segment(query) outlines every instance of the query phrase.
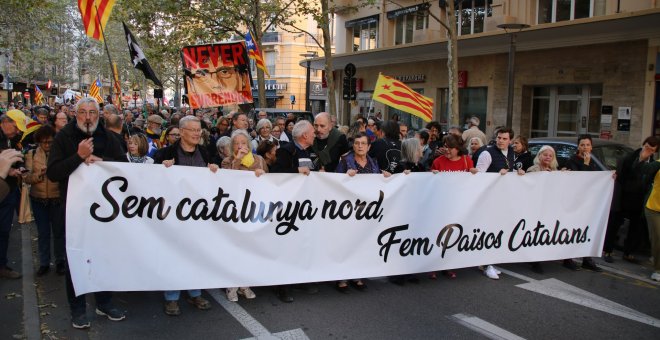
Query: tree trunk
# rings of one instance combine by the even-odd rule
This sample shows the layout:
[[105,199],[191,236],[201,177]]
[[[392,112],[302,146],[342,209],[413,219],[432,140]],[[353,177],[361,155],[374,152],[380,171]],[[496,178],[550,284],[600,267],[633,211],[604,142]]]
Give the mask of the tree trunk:
[[448,31],[447,29],[448,37],[447,47],[448,49],[447,65],[448,71],[448,90],[449,124],[453,126],[459,126],[459,112],[458,89],[458,84],[457,80],[458,72],[457,32],[457,24],[455,14],[455,6],[454,1],[447,1],[447,12]]
[[[260,1],[254,1],[255,11],[254,29],[253,36],[253,40],[255,44],[264,58],[261,41],[263,36],[263,33],[260,10]],[[265,90],[265,81],[264,72],[260,68],[256,67],[257,73],[258,96],[259,106],[262,108],[266,108],[268,107]],[[264,62],[265,65],[265,59]]]
[[323,47],[325,60],[325,73],[327,88],[327,98],[329,102],[329,114],[337,116],[338,121],[339,119],[337,109],[336,95],[334,83],[333,63],[332,56],[332,37],[330,31],[328,1],[321,1],[322,13],[326,22],[322,26],[324,45]]

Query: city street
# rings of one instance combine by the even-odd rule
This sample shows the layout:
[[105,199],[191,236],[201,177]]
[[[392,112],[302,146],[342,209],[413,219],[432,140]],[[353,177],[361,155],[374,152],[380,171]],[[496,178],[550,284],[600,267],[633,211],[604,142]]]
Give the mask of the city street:
[[40,338],[53,339],[190,339],[194,338],[239,339],[252,338],[315,339],[487,338],[494,339],[604,339],[613,338],[656,339],[660,337],[660,286],[648,280],[649,264],[635,265],[622,261],[618,252],[613,265],[598,261],[606,270],[601,273],[586,271],[572,272],[561,266],[561,261],[544,263],[545,275],[534,274],[528,264],[507,264],[498,266],[502,273],[499,281],[489,280],[474,267],[457,270],[457,278],[450,279],[440,274],[434,281],[425,274],[419,274],[420,282],[397,286],[382,278],[367,280],[369,287],[364,293],[353,289],[347,294],[339,293],[331,283],[318,283],[318,293],[312,294],[302,290],[292,290],[295,301],[289,304],[278,301],[271,287],[253,288],[258,298],[237,303],[228,302],[223,291],[216,289],[205,290],[203,296],[213,303],[210,311],[197,310],[185,301],[185,292],[180,301],[182,316],[172,317],[163,314],[163,298],[161,292],[124,292],[115,294],[114,303],[127,312],[127,319],[116,323],[95,315],[93,298],[88,298],[88,315],[92,322],[91,329],[81,331],[71,327],[64,287],[64,278],[52,272],[34,280],[33,252],[23,250],[22,245],[33,246],[36,236],[33,223],[12,229],[9,254],[14,268],[23,268],[23,280],[1,280],[2,312],[0,318],[0,339]]

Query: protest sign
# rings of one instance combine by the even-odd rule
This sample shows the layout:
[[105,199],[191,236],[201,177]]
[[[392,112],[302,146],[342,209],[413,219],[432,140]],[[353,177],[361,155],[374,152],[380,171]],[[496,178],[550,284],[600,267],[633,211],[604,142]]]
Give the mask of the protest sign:
[[387,178],[377,174],[350,177],[344,174],[312,173],[308,176],[296,174],[266,174],[257,178],[253,172],[224,170],[213,173],[205,168],[102,162],[89,166],[81,165],[70,178],[67,202],[67,254],[76,292],[164,290],[273,285],[404,274],[500,263],[543,261],[586,256],[599,256],[602,248],[613,189],[611,172],[539,172],[519,176],[514,174],[426,173],[400,174]]
[[253,103],[251,88],[251,76],[249,70],[249,61],[244,41],[236,42],[200,45],[182,47],[181,54],[183,64],[185,85],[189,104],[193,109],[215,107],[236,104],[248,104]]

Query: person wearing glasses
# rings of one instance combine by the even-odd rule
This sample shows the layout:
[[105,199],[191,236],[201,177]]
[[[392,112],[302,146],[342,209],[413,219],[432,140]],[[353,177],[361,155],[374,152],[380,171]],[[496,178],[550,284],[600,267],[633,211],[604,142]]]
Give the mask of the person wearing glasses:
[[[189,115],[184,117],[179,121],[180,139],[175,142],[171,145],[157,151],[153,158],[155,164],[162,164],[168,168],[174,165],[182,166],[207,167],[214,173],[219,169],[217,164],[210,163],[206,148],[200,146],[200,141],[202,133],[201,122],[196,116]],[[180,296],[180,290],[173,291],[165,291],[164,296],[165,300],[164,313],[170,316],[179,316],[181,313],[178,303]],[[201,290],[196,289],[192,290],[188,290],[189,299],[187,301],[200,310],[207,310],[211,308],[211,304],[201,296]]]
[[165,138],[163,147],[169,146],[174,144],[175,142],[179,140],[180,136],[180,131],[177,125],[170,125],[166,130],[165,134]]
[[[201,106],[199,101],[208,98],[206,95],[213,94],[221,94],[225,104],[251,102],[251,88],[247,65],[226,65],[228,63],[215,65],[208,60],[199,63],[199,65],[208,65],[208,67],[200,68],[193,68],[186,72],[187,88],[188,96],[194,107]],[[214,104],[223,104],[214,102]]]
[[64,219],[61,199],[58,184],[46,178],[46,172],[49,156],[55,133],[54,128],[49,125],[44,125],[36,131],[34,137],[38,148],[27,152],[25,165],[28,172],[24,177],[24,181],[30,185],[30,199],[38,234],[38,250],[40,267],[37,271],[37,276],[42,276],[50,271],[51,251],[51,234],[53,242],[56,268],[57,274],[63,275],[66,269],[65,264]]
[[[69,177],[77,168],[82,163],[89,165],[102,161],[115,161],[126,162],[126,158],[117,139],[99,123],[99,104],[91,97],[81,98],[76,106],[75,115],[75,124],[67,124],[55,137],[50,152],[46,169],[46,176],[50,181],[59,183],[59,190],[62,202],[64,202],[62,209],[66,211],[66,200]],[[67,270],[66,277],[66,290],[74,328],[83,329],[91,327],[86,314],[86,300],[85,295],[76,296],[70,274]],[[112,292],[94,292],[96,303],[96,314],[104,316],[113,321],[120,321],[125,319],[125,312],[112,305]],[[63,222],[66,230],[65,213],[62,213]]]

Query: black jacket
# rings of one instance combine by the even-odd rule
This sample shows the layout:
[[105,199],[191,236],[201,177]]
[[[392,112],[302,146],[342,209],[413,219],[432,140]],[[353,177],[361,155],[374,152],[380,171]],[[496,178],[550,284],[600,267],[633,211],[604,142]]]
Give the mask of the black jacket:
[[[177,150],[180,144],[180,140],[178,140],[173,144],[164,148],[159,149],[154,155],[153,160],[154,158],[154,164],[161,164],[165,160],[175,159],[174,165],[180,164]],[[197,146],[205,163],[209,164],[210,159],[206,148],[201,146]]]
[[[51,181],[59,183],[60,192],[62,198],[66,198],[69,177],[78,167],[84,161],[77,153],[79,143],[85,139],[90,137],[78,128],[75,120],[69,123],[56,135],[53,143],[48,161],[47,171],[46,175]],[[105,161],[113,161],[126,162],[127,158],[121,147],[119,141],[110,130],[106,130],[100,123],[92,136],[94,148],[93,155],[103,159]]]

